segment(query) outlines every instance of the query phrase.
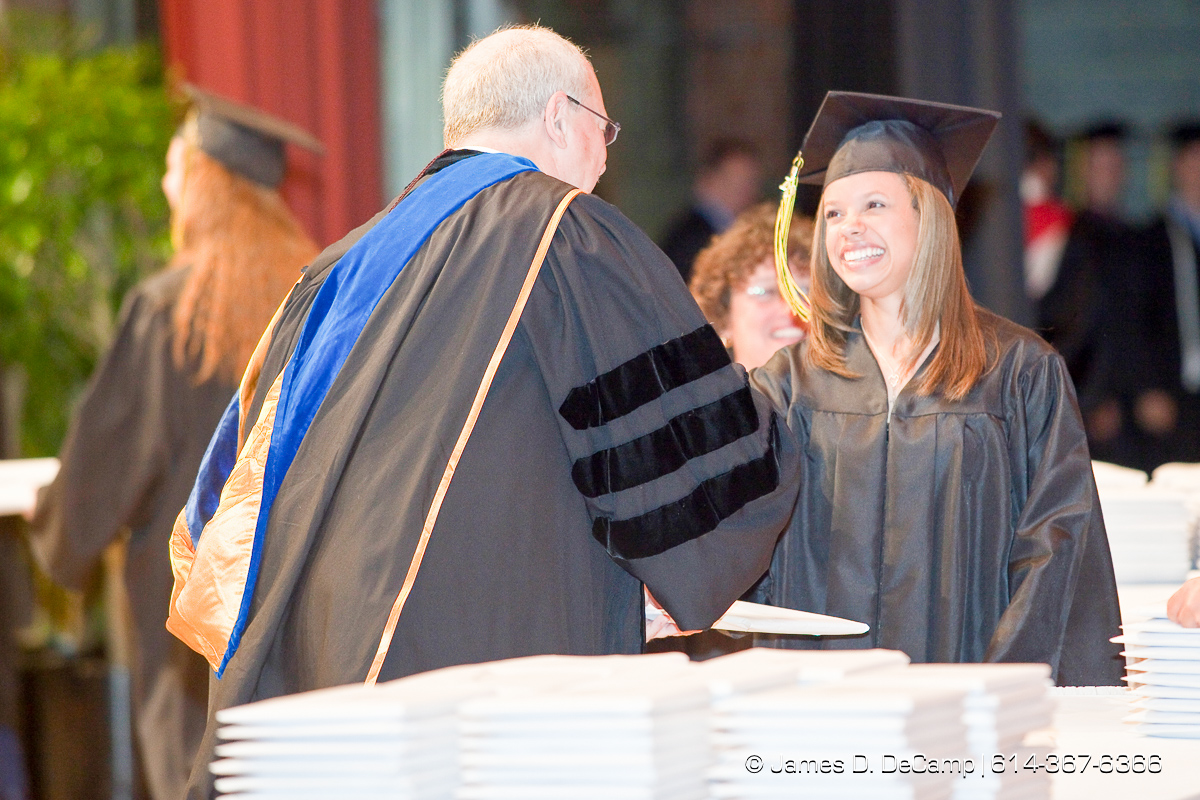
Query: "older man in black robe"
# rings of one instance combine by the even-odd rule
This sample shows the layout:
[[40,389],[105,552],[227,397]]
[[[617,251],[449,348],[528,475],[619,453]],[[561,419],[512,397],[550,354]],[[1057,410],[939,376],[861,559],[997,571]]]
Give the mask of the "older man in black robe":
[[[450,665],[543,653],[640,653],[644,635],[643,581],[683,628],[706,628],[764,572],[795,495],[794,454],[780,449],[775,418],[730,360],[668,259],[616,209],[588,193],[605,168],[606,147],[616,136],[592,68],[577,47],[545,29],[523,28],[496,33],[461,53],[448,75],[444,94],[447,148],[391,207],[318,258],[284,305],[211,448],[173,544],[177,581],[170,626],[207,655],[216,672],[209,712],[263,698],[371,678],[388,679]],[[190,797],[211,795],[212,717],[193,775]],[[417,224],[438,202],[453,210],[419,233]],[[345,298],[372,280],[378,285],[366,308]],[[545,230],[552,233],[540,272],[532,268]],[[510,316],[516,323],[506,350],[497,346]],[[456,466],[446,467],[465,431],[468,438]],[[226,588],[237,596],[227,609],[216,600]],[[550,217],[569,201],[556,232]],[[526,280],[530,291],[522,312],[517,301]],[[482,376],[500,358],[489,389]]]

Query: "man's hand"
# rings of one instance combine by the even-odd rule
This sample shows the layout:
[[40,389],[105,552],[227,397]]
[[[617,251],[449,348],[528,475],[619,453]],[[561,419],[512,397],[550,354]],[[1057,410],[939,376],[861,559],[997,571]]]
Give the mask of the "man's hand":
[[1170,619],[1184,627],[1191,628],[1200,627],[1200,578],[1194,578],[1184,583],[1180,589],[1172,595],[1167,604],[1167,611]]

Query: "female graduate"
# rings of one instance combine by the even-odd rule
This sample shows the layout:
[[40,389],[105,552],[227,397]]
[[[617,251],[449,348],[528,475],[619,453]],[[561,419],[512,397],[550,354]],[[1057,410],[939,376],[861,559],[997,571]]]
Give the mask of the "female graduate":
[[134,625],[133,707],[138,755],[146,784],[153,800],[182,797],[206,721],[209,670],[204,660],[169,634],[164,626],[173,582],[167,547],[175,518],[186,501],[208,441],[272,315],[317,249],[277,192],[285,171],[285,139],[316,150],[320,145],[310,135],[262,112],[192,89],[195,108],[169,145],[163,189],[171,209],[175,254],[169,268],[143,281],[126,295],[116,340],[99,365],[76,412],[62,450],[59,476],[40,498],[30,540],[43,569],[64,586],[79,588],[107,546],[129,529],[125,576]]
[[[806,138],[800,180],[824,184],[813,243],[810,335],[754,372],[751,380],[781,412],[802,453],[802,473],[795,511],[756,594],[767,603],[865,621],[872,629],[862,637],[783,643],[779,646],[841,648],[883,647],[903,650],[916,662],[1048,662],[1060,686],[1118,684],[1124,667],[1110,638],[1118,633],[1119,618],[1114,577],[1083,427],[1070,380],[1061,357],[1033,333],[974,305],[966,286],[953,207],[999,117],[993,112],[868,95],[829,93]],[[799,301],[781,273],[784,293]]]

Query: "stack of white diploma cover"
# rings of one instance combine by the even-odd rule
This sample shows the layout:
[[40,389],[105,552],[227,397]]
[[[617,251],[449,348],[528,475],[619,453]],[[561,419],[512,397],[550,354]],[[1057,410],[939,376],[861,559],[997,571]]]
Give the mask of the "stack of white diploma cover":
[[649,800],[704,797],[705,770],[711,760],[707,728],[709,697],[704,685],[692,679],[686,655],[672,653],[652,656],[591,658],[549,657],[519,660],[498,665],[494,674],[501,681],[494,695],[465,701],[460,708],[461,766],[460,784],[455,797],[467,800],[604,800],[620,798]]
[[[1193,542],[1198,506],[1189,492],[1181,488],[1177,475],[1165,473],[1163,479],[1148,483],[1146,473],[1094,461],[1093,469],[1096,479],[1116,577],[1118,584],[1178,583],[1185,579],[1192,563]],[[1195,495],[1200,499],[1200,481]]]
[[[993,754],[1021,759],[1036,752],[1022,744],[1028,734],[1050,726],[1052,709],[1046,665],[918,665],[902,668],[871,661],[891,651],[819,651],[803,653],[804,658],[827,656],[845,659],[846,676],[827,683],[808,683],[714,701],[714,723],[718,762],[712,773],[711,796],[721,798],[783,797],[842,798],[1048,798],[1049,776],[1027,773],[1001,776],[993,773]],[[776,757],[755,772],[751,759],[765,758],[768,752]]]
[[1035,665],[910,666],[902,652],[875,650],[821,651],[755,649],[696,664],[680,654],[591,657],[543,656],[445,669],[368,688],[353,686],[278,698],[218,712],[220,742],[212,768],[221,797],[242,800],[395,799],[484,800],[496,799],[699,800],[706,798],[1047,798],[1046,781],[1003,782],[991,773],[993,753],[1020,754],[1025,734],[1049,724],[1046,667]]
[[413,800],[451,797],[458,782],[459,762],[458,708],[464,699],[492,691],[491,682],[482,680],[479,667],[460,667],[432,672],[370,688],[358,685],[341,687],[268,700],[219,712],[219,740],[211,770],[216,775],[215,788],[222,796],[263,800],[338,798]]
[[1134,696],[1133,713],[1126,721],[1136,723],[1138,732],[1150,736],[1177,738],[1200,739],[1200,629],[1182,627],[1166,618],[1163,612],[1146,621],[1128,622],[1122,625],[1123,634],[1113,640],[1123,643],[1127,664],[1126,679]]
[[1159,488],[1184,493],[1191,520],[1192,547],[1191,558],[1194,566],[1200,556],[1200,464],[1192,463],[1167,463],[1156,468],[1153,473],[1151,485]]
[[[1033,757],[1036,764],[1044,761],[1049,748],[1026,746],[1025,740],[1030,734],[1051,727],[1054,707],[1049,691],[1052,685],[1049,666],[1042,664],[921,664],[904,670],[869,676],[846,684],[898,688],[917,686],[948,688],[963,692],[963,723],[966,729],[966,756],[974,761],[971,773],[964,770],[953,776],[953,797],[957,800],[992,798],[1028,798],[1048,797],[1051,776],[1042,771],[1014,769]],[[1006,767],[997,771],[995,759],[999,754]]]

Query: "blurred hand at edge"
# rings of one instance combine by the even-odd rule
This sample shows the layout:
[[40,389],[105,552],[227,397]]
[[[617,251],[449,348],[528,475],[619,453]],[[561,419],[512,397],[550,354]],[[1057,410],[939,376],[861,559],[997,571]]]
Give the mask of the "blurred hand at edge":
[[1167,603],[1167,611],[1170,619],[1184,627],[1191,628],[1200,627],[1200,578],[1194,578],[1184,583],[1182,587],[1174,593]]

